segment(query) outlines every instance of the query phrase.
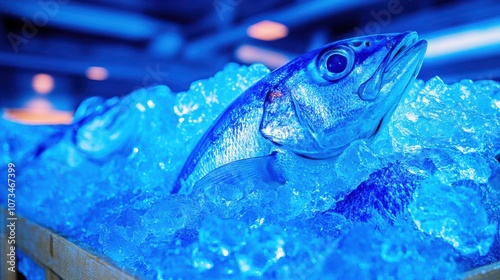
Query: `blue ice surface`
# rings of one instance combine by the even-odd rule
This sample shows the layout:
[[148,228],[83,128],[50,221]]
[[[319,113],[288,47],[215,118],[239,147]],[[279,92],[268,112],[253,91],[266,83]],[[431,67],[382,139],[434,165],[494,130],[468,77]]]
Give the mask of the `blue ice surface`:
[[[51,229],[134,274],[148,278],[217,279],[262,277],[272,279],[374,279],[451,279],[472,268],[500,260],[500,235],[498,229],[500,217],[500,84],[493,81],[463,81],[449,86],[437,77],[425,82],[417,80],[399,105],[390,121],[374,141],[361,140],[352,143],[336,160],[334,169],[323,177],[330,183],[311,182],[304,178],[298,183],[272,187],[258,182],[244,187],[208,187],[194,190],[189,196],[169,194],[173,181],[193,147],[226,106],[248,87],[270,72],[263,65],[241,66],[231,64],[209,79],[195,82],[188,91],[174,94],[165,86],[137,90],[127,96],[106,100],[95,98],[86,100],[75,114],[75,124],[67,126],[25,126],[1,120],[1,168],[14,161],[18,173],[16,193],[18,213]],[[351,190],[346,196],[337,197],[338,189]],[[0,203],[6,205],[5,196],[0,196]],[[290,168],[302,168],[291,163]]]

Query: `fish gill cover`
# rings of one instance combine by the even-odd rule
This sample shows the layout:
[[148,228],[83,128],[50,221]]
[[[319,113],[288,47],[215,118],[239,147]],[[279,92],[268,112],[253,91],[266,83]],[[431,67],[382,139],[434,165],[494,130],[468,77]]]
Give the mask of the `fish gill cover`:
[[[165,86],[138,90],[124,97],[107,100],[89,99],[82,104],[75,115],[75,124],[68,126],[26,126],[2,120],[1,155],[2,168],[14,161],[18,172],[16,193],[18,213],[111,260],[116,265],[144,278],[220,279],[261,277],[275,279],[359,279],[363,278],[450,279],[472,268],[500,260],[500,238],[498,228],[500,217],[500,166],[495,157],[500,153],[500,84],[492,81],[463,81],[449,86],[436,77],[425,83],[417,79],[400,102],[392,117],[373,141],[355,140],[332,162],[330,171],[316,170],[324,180],[309,181],[302,173],[304,167],[289,160],[289,173],[299,178],[280,185],[263,183],[256,180],[230,186],[204,185],[188,195],[170,194],[170,188],[192,149],[217,117],[239,94],[271,71],[259,64],[247,67],[231,64],[212,78],[194,83],[188,91],[174,94]],[[19,268],[35,277],[40,270],[30,268],[30,259],[22,258]],[[1,204],[6,205],[5,196],[0,196]]]

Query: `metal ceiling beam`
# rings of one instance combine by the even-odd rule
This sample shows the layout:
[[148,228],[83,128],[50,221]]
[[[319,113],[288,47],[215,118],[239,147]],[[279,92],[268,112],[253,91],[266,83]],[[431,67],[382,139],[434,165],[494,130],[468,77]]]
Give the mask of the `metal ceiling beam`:
[[369,0],[364,1],[356,0],[340,0],[334,1],[316,0],[314,1],[303,1],[295,3],[290,6],[280,10],[263,13],[257,16],[251,18],[236,26],[228,28],[214,34],[200,38],[187,45],[185,52],[185,58],[192,60],[196,60],[208,55],[214,54],[216,50],[234,43],[246,38],[246,29],[251,25],[262,20],[270,20],[282,23],[291,28],[297,27],[313,21],[337,14],[350,9],[368,5],[377,1]]
[[[34,34],[38,33],[38,28],[48,25],[52,25],[64,29],[72,31],[77,30],[81,32],[92,34],[97,34],[131,40],[144,40],[153,38],[160,34],[168,33],[172,36],[182,37],[180,26],[170,23],[153,19],[138,13],[115,10],[94,6],[74,3],[69,0],[42,0],[38,1],[20,0],[13,1],[0,1],[0,14],[7,14],[15,16],[23,21],[23,26],[27,34]],[[24,34],[16,34],[21,36]]]
[[[492,18],[497,18],[500,13],[500,2],[497,0],[484,0],[479,2],[473,1],[464,1],[452,4],[443,5],[438,7],[428,8],[415,12],[407,12],[405,8],[405,2],[401,2],[402,12],[397,15],[395,15],[386,22],[382,22],[374,17],[368,18],[368,22],[358,26],[359,30],[370,32],[384,33],[389,32],[400,32],[410,30],[416,31],[420,34],[432,33],[438,30],[453,27],[460,25],[482,21]],[[370,31],[370,23],[376,23],[371,26],[379,26],[378,30]],[[346,36],[353,36],[360,35],[354,30]]]
[[[438,8],[431,8],[411,13],[404,10],[388,22],[383,24],[373,18],[363,25],[359,26],[357,30],[368,31],[370,22],[378,24],[379,30],[374,30],[381,33],[392,32],[399,32],[409,30],[414,30],[419,33],[419,37],[428,39],[433,38],[439,35],[448,35],[457,32],[464,31],[468,26],[473,30],[475,25],[479,31],[486,26],[482,24],[489,21],[494,22],[500,22],[500,2],[493,0],[480,1],[480,5],[475,2],[461,2],[445,5]],[[497,44],[496,46],[484,47],[478,50],[463,51],[459,53],[451,55],[445,55],[425,59],[421,73],[421,77],[428,78],[435,75],[441,75],[449,82],[463,78],[467,78],[475,79],[478,77],[487,78],[498,77],[499,72],[496,66],[500,60],[500,49]],[[345,34],[346,37],[361,35],[354,30],[349,34]],[[458,24],[456,15],[460,15],[460,21]],[[404,1],[402,5],[404,9]]]

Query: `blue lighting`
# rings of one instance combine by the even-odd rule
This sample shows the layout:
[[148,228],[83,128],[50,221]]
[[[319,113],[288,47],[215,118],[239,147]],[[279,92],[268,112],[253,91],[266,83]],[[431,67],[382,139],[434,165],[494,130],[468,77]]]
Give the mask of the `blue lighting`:
[[[474,269],[497,263],[485,270],[500,269],[500,1],[326,0],[201,0],[179,1],[141,0],[0,0],[0,174],[9,174],[9,163],[16,166],[16,213],[70,240],[123,272],[145,279],[373,279],[460,279],[476,273]],[[45,269],[60,275],[57,265],[39,258],[38,253],[20,252],[17,268],[29,278],[43,278]],[[10,207],[6,189],[0,193],[0,210]],[[56,245],[49,259],[56,262],[59,255]],[[31,236],[18,226],[16,236]]]

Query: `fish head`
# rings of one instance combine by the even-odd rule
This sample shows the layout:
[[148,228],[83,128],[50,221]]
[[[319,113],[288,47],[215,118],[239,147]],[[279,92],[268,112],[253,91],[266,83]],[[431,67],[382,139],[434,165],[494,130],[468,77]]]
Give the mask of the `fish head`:
[[266,138],[279,146],[283,146],[301,156],[318,159],[335,157],[341,153],[352,141],[374,137],[389,118],[402,97],[409,89],[421,67],[427,45],[426,40],[420,40],[414,31],[395,34],[372,35],[337,41],[298,57],[269,75],[267,83],[275,85],[268,93],[264,105],[264,111],[260,126],[261,133]]

